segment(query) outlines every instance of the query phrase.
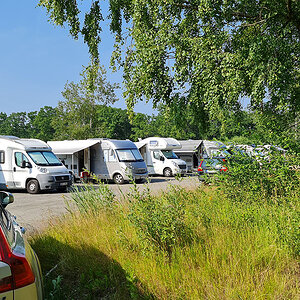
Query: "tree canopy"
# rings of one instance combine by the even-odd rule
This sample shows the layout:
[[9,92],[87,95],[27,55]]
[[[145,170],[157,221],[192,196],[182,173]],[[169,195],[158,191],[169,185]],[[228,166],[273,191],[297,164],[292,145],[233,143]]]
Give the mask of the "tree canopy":
[[[122,68],[124,73],[125,94],[129,108],[142,98],[153,100],[154,104],[164,103],[174,108],[184,107],[188,104],[214,115],[222,114],[226,109],[233,112],[241,109],[240,101],[242,97],[249,97],[253,109],[262,109],[263,102],[269,101],[275,110],[299,111],[300,87],[300,71],[299,67],[300,45],[300,1],[295,0],[154,0],[109,0],[111,29],[115,37],[115,50],[111,57],[113,66]],[[80,33],[88,45],[92,61],[97,62],[99,58],[98,45],[101,40],[101,23],[105,17],[101,14],[100,1],[92,1],[90,8],[86,13],[82,24],[80,24],[80,10],[76,0],[40,0],[40,5],[46,7],[52,21],[58,25],[68,24],[72,37],[77,38]],[[207,119],[207,114],[202,115]]]

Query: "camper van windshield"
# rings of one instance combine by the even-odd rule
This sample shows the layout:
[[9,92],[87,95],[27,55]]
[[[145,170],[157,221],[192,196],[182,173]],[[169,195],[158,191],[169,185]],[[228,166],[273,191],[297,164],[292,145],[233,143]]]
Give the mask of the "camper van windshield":
[[119,149],[117,150],[116,151],[120,162],[128,162],[139,161],[143,161],[143,159],[140,153],[137,149]]
[[62,164],[59,160],[52,152],[48,151],[29,151],[27,152],[31,158],[34,162],[35,163],[40,166],[61,166]]
[[178,159],[177,155],[171,150],[161,150],[161,151],[166,158],[169,159]]

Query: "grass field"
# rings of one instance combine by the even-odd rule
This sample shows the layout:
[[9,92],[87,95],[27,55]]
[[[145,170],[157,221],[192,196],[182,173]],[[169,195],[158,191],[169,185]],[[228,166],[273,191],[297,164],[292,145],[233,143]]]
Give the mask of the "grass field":
[[[31,238],[31,244],[39,256],[45,276],[46,298],[51,299],[297,299],[299,295],[299,189],[291,189],[283,194],[273,193],[268,196],[264,191],[255,195],[251,191],[251,198],[245,187],[245,192],[227,193],[228,185],[221,184],[213,187],[200,185],[198,189],[190,190],[171,186],[168,192],[156,197],[152,196],[149,190],[142,193],[134,186],[130,194],[124,195],[122,199],[117,199],[105,184],[96,190],[88,186],[85,193],[74,191],[72,198],[78,209],[58,220],[43,233]],[[265,195],[261,199],[258,195]]]

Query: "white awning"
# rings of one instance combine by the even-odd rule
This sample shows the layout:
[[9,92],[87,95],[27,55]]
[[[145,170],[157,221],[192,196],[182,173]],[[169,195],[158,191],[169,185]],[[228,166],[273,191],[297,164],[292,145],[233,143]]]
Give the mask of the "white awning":
[[61,154],[67,155],[68,154],[70,155],[92,146],[100,142],[99,140],[93,140],[89,139],[91,140],[75,140],[55,141],[49,141],[48,144],[52,149],[53,152],[58,155]]
[[202,141],[203,140],[181,140],[179,141],[182,147],[181,149],[175,150],[174,151],[174,152],[179,153],[193,153],[197,151]]

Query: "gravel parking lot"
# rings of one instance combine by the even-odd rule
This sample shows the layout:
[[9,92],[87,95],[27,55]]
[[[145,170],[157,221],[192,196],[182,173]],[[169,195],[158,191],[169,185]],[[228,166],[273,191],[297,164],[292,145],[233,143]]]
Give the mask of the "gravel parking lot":
[[[59,216],[67,212],[65,200],[70,198],[70,193],[65,193],[51,192],[34,195],[21,191],[12,191],[15,199],[15,203],[8,205],[8,210],[17,217],[17,221],[20,225],[25,227],[29,233],[39,231],[46,227],[49,223]],[[174,178],[155,177],[151,177],[150,189],[152,193],[157,194],[168,189],[170,185],[178,185],[183,187],[192,188],[200,185],[197,176],[191,176],[189,177],[184,177],[179,181]],[[118,197],[121,192],[125,194],[129,192],[132,185],[128,183],[123,185],[107,184]],[[138,189],[145,189],[145,184],[138,184]]]

